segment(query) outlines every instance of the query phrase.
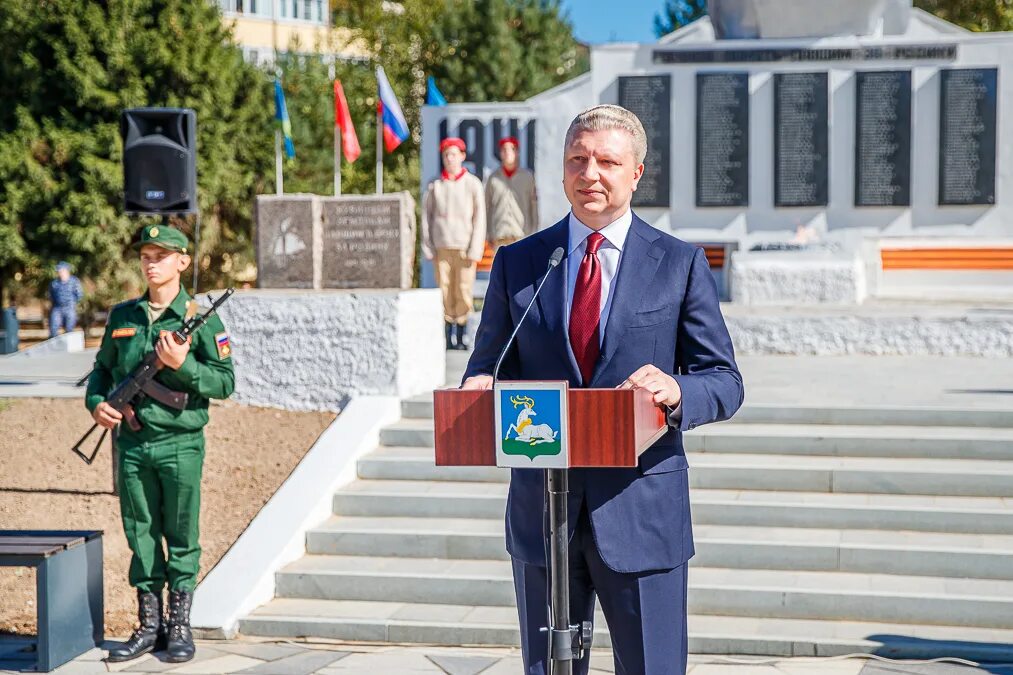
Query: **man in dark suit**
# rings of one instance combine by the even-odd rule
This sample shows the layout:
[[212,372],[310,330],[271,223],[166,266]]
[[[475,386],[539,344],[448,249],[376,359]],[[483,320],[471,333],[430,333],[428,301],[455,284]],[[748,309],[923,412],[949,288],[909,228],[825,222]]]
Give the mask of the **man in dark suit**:
[[[743,386],[704,251],[653,228],[630,211],[631,199],[644,170],[647,141],[642,124],[631,112],[612,104],[584,110],[570,125],[564,144],[563,183],[572,211],[555,225],[500,250],[495,258],[475,345],[462,389],[491,388],[494,363],[545,273],[549,257],[558,246],[567,253],[560,270],[552,270],[502,366],[503,380],[567,380],[571,387],[649,388],[657,405],[666,407],[670,430],[643,454],[636,468],[571,469],[569,505],[571,590],[571,622],[591,621],[597,595],[612,635],[616,673],[630,675],[683,675],[686,669],[687,643],[686,612],[687,564],[693,553],[687,470],[681,432],[731,417],[743,402]],[[513,469],[506,515],[506,542],[512,560],[526,674],[545,675],[547,666],[547,592],[543,471]],[[587,657],[574,666],[574,673],[587,673]]]

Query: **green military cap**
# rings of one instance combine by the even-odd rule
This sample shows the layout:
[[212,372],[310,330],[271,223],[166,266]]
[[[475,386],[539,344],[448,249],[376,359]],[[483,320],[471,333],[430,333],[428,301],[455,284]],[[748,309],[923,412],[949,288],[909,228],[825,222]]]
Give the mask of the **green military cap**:
[[152,225],[144,227],[141,231],[140,238],[133,246],[136,250],[145,245],[155,245],[171,251],[179,252],[185,254],[189,254],[189,243],[185,234],[177,229],[164,225]]

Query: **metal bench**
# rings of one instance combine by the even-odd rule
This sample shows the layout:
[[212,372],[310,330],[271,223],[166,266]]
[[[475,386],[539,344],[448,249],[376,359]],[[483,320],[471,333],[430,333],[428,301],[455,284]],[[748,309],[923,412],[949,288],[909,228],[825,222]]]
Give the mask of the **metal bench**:
[[[35,660],[34,669],[44,673],[54,669],[102,643],[104,635],[102,531],[20,531],[0,530],[0,566],[36,567],[38,635],[33,649],[19,650],[17,658]],[[24,664],[22,669],[31,669],[31,662]]]

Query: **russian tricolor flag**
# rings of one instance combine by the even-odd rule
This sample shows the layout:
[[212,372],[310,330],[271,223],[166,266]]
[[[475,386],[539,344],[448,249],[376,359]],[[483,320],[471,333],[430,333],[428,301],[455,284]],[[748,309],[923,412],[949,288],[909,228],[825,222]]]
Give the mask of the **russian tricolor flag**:
[[396,149],[403,141],[407,140],[410,134],[406,120],[398,101],[382,67],[377,65],[376,73],[378,84],[379,93],[378,110],[382,118],[385,150],[389,153]]

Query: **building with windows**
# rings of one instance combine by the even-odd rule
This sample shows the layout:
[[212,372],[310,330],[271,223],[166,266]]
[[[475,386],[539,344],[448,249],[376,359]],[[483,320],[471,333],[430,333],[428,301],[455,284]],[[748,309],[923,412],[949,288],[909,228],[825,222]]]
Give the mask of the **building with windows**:
[[235,39],[250,62],[260,64],[272,62],[276,51],[286,52],[298,45],[297,51],[333,53],[338,52],[341,56],[354,57],[356,53],[349,53],[342,29],[331,26],[328,0],[216,0],[226,19],[233,22]]

